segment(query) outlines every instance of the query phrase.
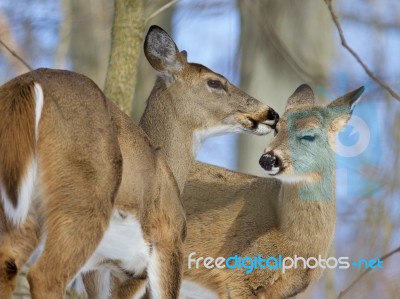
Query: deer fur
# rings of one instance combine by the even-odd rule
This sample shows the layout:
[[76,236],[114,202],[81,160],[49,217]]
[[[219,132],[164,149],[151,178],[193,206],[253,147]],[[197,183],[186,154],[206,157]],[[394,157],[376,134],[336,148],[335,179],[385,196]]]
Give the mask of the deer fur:
[[[170,53],[172,48],[179,58],[168,58],[169,61],[174,61],[179,66],[173,65],[165,69],[167,62],[152,56],[157,54],[161,49],[148,49],[149,42],[154,42],[152,35],[146,37],[144,46],[146,56],[150,63],[159,73],[156,83],[148,99],[146,108],[140,122],[140,126],[153,142],[156,145],[162,148],[180,191],[182,191],[188,173],[196,155],[200,143],[208,136],[222,134],[228,132],[243,132],[261,135],[269,133],[277,124],[279,117],[274,110],[262,104],[233,85],[224,77],[199,64],[187,62],[187,55],[185,51],[179,52],[175,44],[164,32],[160,32],[164,38],[163,43],[169,38],[171,45],[163,52]],[[131,294],[145,290],[144,286],[149,282],[145,279],[135,277],[130,281],[119,280],[121,287],[114,283],[114,288],[109,292],[118,294],[119,298],[128,298]],[[90,278],[86,277],[86,290],[91,298],[97,298],[96,292],[93,292],[93,282],[87,283]],[[169,122],[158,123],[158,119],[164,119],[166,115],[171,117]],[[214,87],[210,86],[209,81],[216,81],[221,85]],[[97,273],[93,276],[98,278],[102,274]],[[159,31],[158,27],[152,27]],[[211,126],[212,122],[217,124]]]
[[[113,203],[121,179],[121,155],[105,97],[92,81],[81,75],[60,71],[39,70],[17,77],[0,87],[0,142],[1,160],[0,165],[1,207],[1,244],[0,253],[3,257],[3,263],[0,268],[4,270],[4,263],[14,265],[13,274],[8,276],[12,287],[1,287],[2,298],[8,298],[15,283],[15,275],[39,243],[39,237],[46,237],[46,243],[42,256],[29,273],[32,298],[54,298],[61,297],[68,281],[95,249],[101,239],[104,230],[108,225]],[[37,214],[29,212],[37,205]],[[44,201],[36,202],[36,198],[44,198]],[[86,240],[87,244],[83,244],[82,240]]]
[[[68,283],[80,274],[85,274],[84,281],[101,298],[112,296],[112,285],[133,277],[140,279],[147,276],[146,287],[153,298],[177,298],[182,270],[182,244],[185,237],[185,216],[179,196],[198,144],[197,132],[204,138],[212,134],[230,131],[244,131],[256,134],[266,134],[275,127],[278,117],[274,111],[238,89],[221,76],[200,65],[187,62],[185,53],[180,53],[171,38],[160,27],[152,26],[146,38],[144,54],[160,75],[147,104],[143,125],[153,124],[144,131],[136,125],[109,100],[90,79],[72,72],[40,69],[18,77],[0,87],[0,117],[3,121],[0,127],[0,180],[1,184],[0,229],[0,286],[1,298],[11,298],[17,273],[35,250],[39,258],[27,274],[33,298],[63,298]],[[27,193],[28,210],[20,209],[21,195]],[[159,143],[152,143],[148,136],[160,136]],[[180,146],[171,146],[174,141]]]
[[[257,298],[280,299],[292,297],[305,289],[320,277],[323,269],[288,269],[283,275],[282,270],[256,269],[249,274],[245,274],[245,269],[206,269],[203,265],[197,270],[193,262],[189,270],[188,258],[191,253],[195,252],[193,258],[202,257],[228,257],[234,255],[255,257],[260,254],[265,258],[279,255],[292,257],[296,255],[304,258],[321,256],[326,257],[334,234],[336,213],[335,202],[335,168],[334,137],[350,117],[354,104],[364,89],[352,92],[326,106],[315,106],[313,91],[304,84],[289,98],[286,110],[277,127],[277,133],[260,160],[261,164],[273,178],[263,178],[239,173],[201,163],[195,163],[191,171],[182,196],[187,218],[187,236],[184,253],[185,269],[180,298],[200,298],[204,299],[219,298]],[[312,134],[316,141],[306,140],[302,134]],[[274,155],[277,160],[264,162],[268,155]],[[203,289],[196,294],[192,287],[196,284]],[[213,292],[205,296],[203,288]],[[329,180],[323,184],[319,183],[323,178]],[[322,171],[328,175],[321,179]],[[187,289],[185,285],[190,285],[192,289]]]

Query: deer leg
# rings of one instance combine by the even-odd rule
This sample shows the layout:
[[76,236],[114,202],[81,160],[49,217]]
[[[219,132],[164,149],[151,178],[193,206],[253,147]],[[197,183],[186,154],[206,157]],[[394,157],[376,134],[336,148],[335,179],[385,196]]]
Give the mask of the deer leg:
[[33,299],[50,299],[63,298],[68,284],[76,275],[93,253],[100,242],[109,224],[114,200],[120,181],[120,169],[107,166],[105,156],[103,162],[96,165],[103,166],[103,172],[91,170],[82,171],[82,163],[80,169],[71,169],[67,172],[62,170],[58,173],[53,173],[49,170],[45,174],[50,178],[50,182],[44,178],[44,192],[47,196],[45,206],[46,224],[46,240],[43,252],[36,264],[29,270],[28,279]]
[[98,284],[99,278],[100,273],[97,271],[92,271],[82,274],[82,278],[86,293],[87,293],[88,298],[95,299],[100,297]]
[[[1,298],[7,299],[11,299],[17,283],[17,277],[19,272],[32,254],[32,253],[39,243],[39,237],[40,231],[39,226],[33,217],[29,216],[21,227],[4,227],[4,230],[0,247],[0,282]],[[0,213],[2,212],[2,208],[0,208]]]
[[147,278],[134,278],[126,281],[119,285],[117,289],[115,290],[114,299],[131,299],[133,298],[138,299],[142,299],[147,298],[149,297],[144,297],[146,293],[146,288],[148,284],[148,282]]
[[91,225],[82,221],[65,220],[67,219],[50,219],[49,226],[53,228],[48,231],[47,237],[43,253],[36,264],[30,270],[28,274],[28,279],[30,286],[33,299],[46,298],[63,298],[67,284],[71,281],[94,251],[99,243],[105,230],[107,219],[98,219],[98,221],[91,220]]
[[28,274],[28,279],[30,286],[33,299],[60,298],[64,297],[65,290],[67,285],[84,265],[99,244],[108,225],[112,209],[112,199],[108,196],[96,196],[95,186],[92,188],[79,188],[76,193],[66,190],[62,192],[63,196],[55,205],[49,204],[47,208],[46,240],[43,252],[38,261],[30,270]]
[[176,244],[167,244],[170,246],[166,246],[160,243],[153,247],[148,269],[149,292],[152,299],[175,299],[179,297],[179,293],[183,269],[182,268],[182,261],[183,257],[182,250],[182,242],[176,242]]

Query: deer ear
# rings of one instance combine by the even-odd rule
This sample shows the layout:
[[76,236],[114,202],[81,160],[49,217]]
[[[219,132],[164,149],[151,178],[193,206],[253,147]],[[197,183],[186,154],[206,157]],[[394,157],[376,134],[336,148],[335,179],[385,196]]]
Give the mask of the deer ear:
[[186,62],[187,62],[188,54],[186,50],[182,50],[180,53],[183,59],[184,57],[185,61]]
[[315,99],[314,93],[310,86],[306,84],[301,84],[289,98],[287,102],[286,108],[290,107],[288,106],[293,106],[309,104],[310,105],[314,104],[315,100]]
[[338,131],[344,127],[345,127],[347,123],[351,116],[355,106],[360,99],[362,94],[365,90],[364,86],[352,91],[330,103],[327,107],[331,120],[334,125],[333,127],[334,131]]
[[[352,113],[355,106],[361,97],[361,96],[365,89],[363,85],[361,87],[348,93],[332,102],[326,107],[331,108],[336,107],[341,107],[343,111],[347,111],[345,113],[351,114]],[[334,109],[337,110],[341,110],[339,109]]]
[[183,69],[183,64],[186,63],[186,59],[179,51],[176,45],[170,36],[161,28],[154,25],[150,27],[150,28],[146,36],[144,44],[144,52],[147,59],[154,69],[160,72],[172,74],[178,72]]

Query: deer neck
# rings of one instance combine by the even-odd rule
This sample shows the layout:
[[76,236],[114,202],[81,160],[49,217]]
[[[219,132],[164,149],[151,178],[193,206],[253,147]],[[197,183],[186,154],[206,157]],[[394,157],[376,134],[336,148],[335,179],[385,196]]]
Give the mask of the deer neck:
[[[321,244],[321,250],[326,248],[326,243],[330,243],[333,237],[336,219],[335,177],[335,173],[331,176],[326,178],[326,182],[311,182],[283,183],[281,188],[279,202],[279,227],[289,239],[299,241],[299,244],[308,244],[312,241]],[[314,240],[310,240],[310,236],[313,236]]]
[[179,188],[180,192],[182,192],[188,173],[193,162],[194,162],[195,154],[193,150],[193,141],[194,129],[188,127],[186,123],[180,119],[179,111],[171,104],[174,98],[171,92],[164,84],[160,84],[159,78],[147,102],[146,108],[140,121],[140,125],[152,142],[154,146],[161,147],[165,154],[169,166],[174,176]]

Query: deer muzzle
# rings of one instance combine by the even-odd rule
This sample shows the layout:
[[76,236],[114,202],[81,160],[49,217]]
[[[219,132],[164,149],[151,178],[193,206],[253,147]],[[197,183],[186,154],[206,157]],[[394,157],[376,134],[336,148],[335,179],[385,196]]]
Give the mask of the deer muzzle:
[[281,165],[282,165],[280,160],[279,157],[275,156],[272,151],[265,153],[260,157],[259,162],[260,166],[270,175],[275,175],[279,173],[281,169]]
[[259,113],[250,114],[248,113],[242,113],[240,117],[244,120],[240,123],[242,123],[243,127],[250,131],[254,134],[259,135],[263,135],[267,134],[276,128],[276,126],[279,120],[279,115],[276,111],[271,108],[267,108],[269,109]]

